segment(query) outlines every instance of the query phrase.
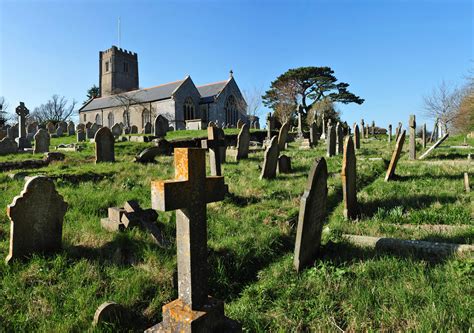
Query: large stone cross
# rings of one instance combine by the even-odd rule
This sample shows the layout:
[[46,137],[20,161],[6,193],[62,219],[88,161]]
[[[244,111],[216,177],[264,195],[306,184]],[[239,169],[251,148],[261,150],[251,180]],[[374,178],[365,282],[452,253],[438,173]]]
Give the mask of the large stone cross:
[[20,134],[19,132],[19,137],[22,138],[26,137],[26,117],[29,113],[29,111],[26,107],[24,103],[25,102],[20,102],[20,105],[15,109],[16,113],[19,117],[19,128]]
[[205,149],[209,149],[210,157],[211,176],[222,176],[221,166],[221,162],[223,162],[225,157],[225,148],[223,149],[221,148],[225,147],[225,135],[223,134],[223,130],[216,127],[208,127],[208,140],[201,140],[201,147]]
[[225,190],[224,177],[220,176],[206,177],[205,160],[205,150],[197,148],[176,148],[174,152],[175,158],[175,179],[164,181],[151,181],[152,208],[161,211],[177,210],[176,215],[178,278],[178,294],[180,299],[194,310],[202,308],[206,303],[208,299],[207,241],[207,222],[206,203],[220,201],[224,199]]

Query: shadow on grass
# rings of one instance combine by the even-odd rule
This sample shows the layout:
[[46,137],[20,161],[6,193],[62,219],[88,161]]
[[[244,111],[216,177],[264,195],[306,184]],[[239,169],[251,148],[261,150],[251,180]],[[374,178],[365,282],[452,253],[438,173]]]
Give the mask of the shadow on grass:
[[442,160],[461,159],[467,159],[467,157],[471,150],[467,149],[465,154],[459,153],[441,153],[428,155],[425,159],[426,160]]
[[395,175],[393,178],[394,181],[411,181],[423,179],[430,180],[453,180],[462,181],[463,177],[463,174],[459,173],[460,174],[451,174],[435,175],[427,173],[423,173],[425,174],[413,175]]
[[388,210],[392,209],[396,207],[403,207],[404,210],[411,209],[422,209],[436,202],[438,202],[444,205],[445,204],[453,203],[458,199],[455,197],[442,197],[430,195],[410,195],[407,193],[400,193],[401,197],[393,197],[382,199],[378,199],[366,202],[360,203],[360,212],[364,217],[369,218],[373,217],[379,209]]
[[444,235],[440,233],[436,233],[428,235],[420,239],[420,240],[432,242],[446,243],[463,244],[467,244],[472,245],[472,244],[474,240],[474,234],[473,230],[467,230],[460,232],[459,232],[453,235]]
[[233,193],[227,193],[225,198],[224,201],[225,203],[229,203],[236,206],[241,207],[245,207],[251,204],[253,204],[257,203],[261,201],[261,200],[262,199],[255,196],[248,196],[244,197]]

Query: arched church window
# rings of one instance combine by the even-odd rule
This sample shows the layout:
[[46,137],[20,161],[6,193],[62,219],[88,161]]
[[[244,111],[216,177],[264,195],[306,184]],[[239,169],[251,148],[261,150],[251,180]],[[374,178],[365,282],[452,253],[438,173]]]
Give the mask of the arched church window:
[[108,115],[108,127],[111,128],[113,127],[114,123],[114,116],[112,112],[109,112]]
[[145,108],[142,113],[142,128],[144,128],[146,123],[149,122],[151,123],[151,111]]
[[238,117],[238,113],[237,102],[234,96],[230,95],[227,99],[225,105],[225,113],[226,119],[225,123],[228,124],[234,125],[237,123]]
[[96,124],[101,125],[102,125],[102,121],[101,116],[100,114],[96,114],[95,121]]
[[123,116],[123,122],[126,127],[130,127],[130,116],[129,111],[124,111]]
[[195,119],[195,108],[194,103],[191,97],[188,97],[185,101],[183,108],[184,118],[184,120],[188,120]]

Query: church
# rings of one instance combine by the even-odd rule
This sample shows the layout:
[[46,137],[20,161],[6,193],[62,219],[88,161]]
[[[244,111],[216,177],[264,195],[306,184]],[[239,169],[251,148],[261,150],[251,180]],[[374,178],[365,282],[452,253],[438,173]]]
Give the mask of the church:
[[222,125],[235,127],[239,119],[247,123],[247,105],[231,71],[227,80],[196,86],[189,75],[183,79],[148,88],[139,88],[138,58],[136,53],[113,46],[108,50],[99,52],[99,86],[100,96],[89,100],[79,110],[79,119],[81,123],[94,123],[111,128],[116,123],[121,123],[129,127],[136,125],[139,130],[143,130],[146,123],[153,123],[155,118],[159,115],[166,117],[171,127],[177,130],[206,128],[208,122],[212,121]]

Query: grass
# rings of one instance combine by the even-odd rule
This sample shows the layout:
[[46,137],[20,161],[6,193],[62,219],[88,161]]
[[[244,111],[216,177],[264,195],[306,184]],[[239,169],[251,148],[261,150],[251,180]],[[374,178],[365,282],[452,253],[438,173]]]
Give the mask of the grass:
[[[467,331],[474,326],[473,283],[474,259],[445,258],[435,262],[415,256],[402,257],[354,247],[339,237],[344,233],[474,244],[474,233],[472,195],[463,192],[462,173],[474,171],[466,156],[473,150],[447,148],[464,140],[459,137],[450,138],[425,161],[408,161],[404,152],[397,168],[398,180],[386,183],[383,179],[394,142],[389,145],[384,137],[362,141],[362,149],[357,152],[358,190],[361,218],[350,223],[342,218],[341,156],[328,158],[328,215],[320,257],[311,268],[297,275],[292,268],[292,257],[300,199],[309,169],[315,157],[326,155],[322,143],[316,149],[301,151],[294,142],[285,153],[292,158],[293,174],[279,175],[276,180],[258,180],[263,153],[251,154],[248,160],[223,165],[223,171],[231,193],[224,201],[208,205],[210,294],[226,301],[226,314],[242,323],[246,332],[324,331],[407,331]],[[139,332],[161,320],[161,306],[177,297],[176,284],[176,250],[174,246],[168,249],[159,248],[145,231],[137,230],[113,234],[101,229],[99,220],[107,215],[107,208],[135,198],[145,208],[150,207],[150,180],[173,178],[173,157],[158,157],[156,164],[143,165],[132,163],[133,156],[150,144],[121,142],[116,144],[117,163],[93,164],[93,144],[86,143],[82,152],[65,152],[66,160],[35,170],[21,170],[25,175],[44,174],[54,178],[57,189],[69,204],[63,231],[63,251],[51,256],[36,255],[28,261],[0,266],[0,331],[80,332],[90,330],[94,312],[102,302],[110,300],[122,304],[132,312],[134,318],[121,330]],[[24,180],[7,177],[11,171],[0,174],[0,206],[5,207],[23,188]],[[3,209],[0,213],[0,252],[7,256],[9,243],[9,219]],[[166,237],[173,240],[176,232],[174,212],[160,213],[159,218]],[[425,224],[469,225],[444,232],[417,227]],[[177,131],[168,134],[167,139],[206,135],[200,132]],[[28,154],[0,157],[0,161],[33,158]],[[74,137],[52,139],[52,145],[74,142]],[[95,331],[116,331],[118,327],[100,326]]]

